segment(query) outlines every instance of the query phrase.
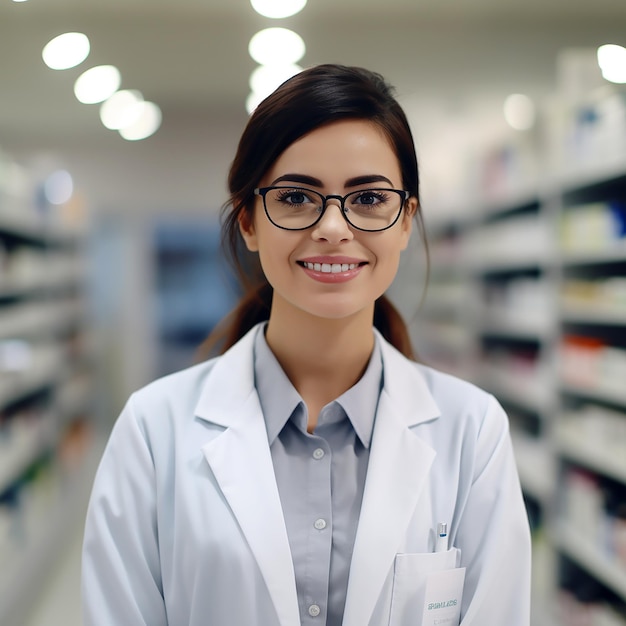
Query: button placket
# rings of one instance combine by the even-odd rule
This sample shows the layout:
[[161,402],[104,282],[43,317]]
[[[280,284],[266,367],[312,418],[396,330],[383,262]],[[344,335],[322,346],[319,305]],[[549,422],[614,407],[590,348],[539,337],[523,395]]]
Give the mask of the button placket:
[[315,460],[319,460],[323,458],[325,454],[324,450],[322,448],[318,448],[314,450],[312,455]]
[[311,617],[316,617],[320,615],[321,611],[320,607],[316,604],[309,605],[308,612]]

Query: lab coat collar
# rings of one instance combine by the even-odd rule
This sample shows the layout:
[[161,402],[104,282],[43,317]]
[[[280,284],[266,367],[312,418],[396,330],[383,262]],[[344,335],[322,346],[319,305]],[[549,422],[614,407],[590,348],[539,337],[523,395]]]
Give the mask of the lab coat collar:
[[[354,547],[344,615],[343,626],[363,626],[369,622],[397,553],[401,548],[409,523],[426,482],[436,452],[410,427],[438,418],[439,411],[419,367],[411,363],[379,336],[385,376],[375,423],[362,506]],[[220,358],[209,374],[196,409],[196,416],[226,429],[202,447],[205,456],[246,537],[267,585],[282,626],[292,626],[300,623],[292,559],[261,408],[254,386],[253,347],[257,326]]]
[[[218,359],[202,391],[196,407],[196,416],[212,423],[225,427],[231,426],[241,417],[236,409],[245,405],[251,394],[255,396],[253,351],[256,334],[262,329],[263,323],[254,327],[238,342]],[[393,398],[398,417],[409,427],[437,418],[440,412],[429,390],[424,376],[416,366],[407,367],[407,359],[384,339],[378,330],[374,330],[381,348],[384,376],[384,393]]]

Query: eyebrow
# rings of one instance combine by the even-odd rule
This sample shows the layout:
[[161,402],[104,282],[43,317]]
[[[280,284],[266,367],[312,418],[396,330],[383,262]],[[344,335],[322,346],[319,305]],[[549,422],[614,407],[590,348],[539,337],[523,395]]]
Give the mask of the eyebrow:
[[[323,187],[323,183],[320,179],[307,175],[295,173],[289,173],[279,177],[272,182],[270,186],[273,186],[280,182],[294,182],[317,187]],[[371,174],[354,177],[346,180],[344,187],[348,188],[366,184],[381,182],[387,183],[390,187],[394,187],[392,183],[387,177],[376,174]]]

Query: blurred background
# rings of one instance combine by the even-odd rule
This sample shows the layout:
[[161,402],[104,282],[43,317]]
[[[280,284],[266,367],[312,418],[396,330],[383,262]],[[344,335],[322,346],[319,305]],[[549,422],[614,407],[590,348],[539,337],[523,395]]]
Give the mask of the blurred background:
[[[238,287],[219,253],[219,210],[226,197],[226,174],[250,109],[277,82],[301,68],[327,61],[358,65],[381,72],[396,87],[415,134],[421,166],[423,208],[430,247],[430,272],[425,300],[426,261],[420,240],[406,255],[391,295],[411,324],[415,345],[423,361],[481,384],[496,395],[509,414],[534,541],[533,626],[626,625],[626,49],[626,4],[621,0],[420,0],[301,0],[292,16],[274,0],[266,10],[245,0],[110,0],[101,3],[83,0],[1,0],[0,9],[0,622],[4,626],[80,625],[79,554],[86,503],[102,446],[129,393],[156,377],[192,363],[198,344],[238,299]],[[269,33],[270,49],[256,33],[269,28],[288,29]]]

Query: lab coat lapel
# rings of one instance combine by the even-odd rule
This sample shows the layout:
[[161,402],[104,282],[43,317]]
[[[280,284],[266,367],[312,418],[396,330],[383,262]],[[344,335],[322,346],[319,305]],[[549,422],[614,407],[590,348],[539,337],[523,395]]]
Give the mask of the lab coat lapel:
[[261,407],[254,387],[253,366],[253,331],[219,360],[208,379],[196,411],[198,417],[225,427],[224,431],[201,448],[226,499],[239,524],[259,567],[275,606],[281,626],[293,626],[300,623],[292,558]]
[[344,617],[343,626],[363,626],[370,623],[371,617],[396,555],[400,548],[426,482],[436,452],[409,427],[437,418],[440,413],[422,376],[414,365],[407,365],[406,360],[387,344],[383,344],[383,354],[385,385],[379,401],[372,441],[364,494],[351,565]]

